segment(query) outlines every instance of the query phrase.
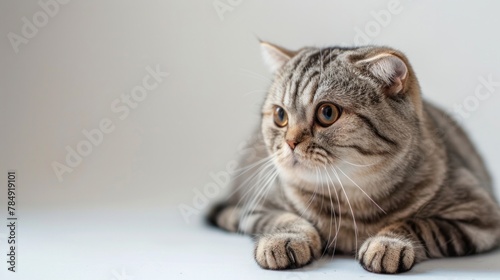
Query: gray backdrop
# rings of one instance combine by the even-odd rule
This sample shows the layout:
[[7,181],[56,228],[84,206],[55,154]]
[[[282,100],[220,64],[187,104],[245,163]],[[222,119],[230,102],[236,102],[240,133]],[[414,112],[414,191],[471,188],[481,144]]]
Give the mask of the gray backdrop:
[[[308,45],[321,46],[363,44],[381,44],[398,48],[407,54],[418,76],[425,98],[452,112],[462,111],[457,116],[479,147],[497,181],[500,168],[499,130],[500,78],[500,38],[498,34],[500,2],[496,1],[251,1],[239,0],[175,1],[33,1],[0,1],[0,66],[0,179],[0,218],[6,216],[6,170],[17,170],[19,216],[25,219],[25,231],[37,231],[30,222],[54,221],[56,213],[65,212],[114,216],[122,209],[145,215],[169,211],[182,218],[177,208],[182,205],[202,211],[206,203],[204,197],[216,196],[224,188],[227,165],[237,158],[239,148],[258,123],[260,106],[271,77],[261,60],[257,37],[293,49]],[[0,233],[6,234],[6,229],[0,226]]]

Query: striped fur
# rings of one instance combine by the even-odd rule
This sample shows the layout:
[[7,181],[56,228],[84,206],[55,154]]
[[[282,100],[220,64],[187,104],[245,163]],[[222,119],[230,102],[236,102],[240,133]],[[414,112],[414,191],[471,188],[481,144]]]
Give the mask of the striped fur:
[[[248,166],[233,179],[234,189],[227,199],[212,209],[208,219],[215,225],[232,232],[241,232],[255,237],[255,259],[260,266],[267,269],[284,269],[301,267],[326,254],[341,253],[354,254],[366,270],[378,273],[398,273],[407,271],[424,259],[467,255],[487,251],[500,243],[500,209],[493,195],[491,179],[482,160],[462,129],[441,110],[422,100],[418,82],[406,57],[399,51],[383,47],[341,48],[305,48],[294,52],[263,42],[264,56],[274,73],[274,79],[262,109],[262,124],[250,146],[253,155],[242,158],[242,166]],[[326,101],[337,105],[343,110],[340,118],[330,127],[322,127],[317,124],[315,115],[318,104]],[[279,128],[273,121],[273,106],[281,106],[288,114],[288,125]],[[294,149],[285,142],[291,139],[297,143]]]

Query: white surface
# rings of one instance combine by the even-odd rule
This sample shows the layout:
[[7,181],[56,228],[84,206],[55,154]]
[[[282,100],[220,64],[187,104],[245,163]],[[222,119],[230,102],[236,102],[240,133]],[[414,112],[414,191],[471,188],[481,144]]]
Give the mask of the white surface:
[[[340,258],[313,266],[298,275],[260,270],[252,259],[252,244],[249,238],[230,235],[198,226],[193,222],[201,216],[190,217],[191,224],[186,224],[176,208],[181,204],[192,205],[196,192],[215,182],[212,174],[220,174],[238,155],[238,148],[258,123],[259,109],[271,76],[261,60],[256,36],[292,49],[308,45],[324,46],[353,43],[358,30],[364,30],[374,22],[374,14],[387,9],[389,0],[365,1],[242,0],[220,19],[213,5],[215,0],[189,1],[73,0],[66,4],[15,53],[7,36],[10,32],[21,34],[24,16],[29,19],[42,10],[37,1],[5,1],[0,1],[0,211],[0,280],[119,279],[112,272],[121,273],[122,267],[136,279],[192,279],[247,278],[294,279],[376,277],[366,273],[352,260]],[[498,34],[500,1],[427,1],[400,1],[402,10],[370,38],[372,43],[397,47],[407,54],[419,78],[424,96],[450,111],[473,95],[481,77],[492,75],[494,81],[500,81],[500,38]],[[461,120],[484,155],[497,182],[500,174],[499,121],[500,87],[495,87],[489,98],[480,102],[468,118]],[[431,262],[417,266],[407,277],[463,277],[468,279],[498,275],[499,253],[488,256]],[[5,176],[8,169],[18,170],[19,271],[16,275],[6,273],[6,199]],[[110,118],[117,127],[70,173],[66,173],[60,183],[51,167],[53,161],[65,163],[66,146],[74,147],[83,139],[82,130],[96,129],[103,118]],[[157,67],[171,74],[122,120],[111,109],[114,100],[141,84],[148,66]]]
[[[304,268],[291,271],[270,271],[259,268],[253,258],[253,243],[249,237],[224,232],[204,225],[196,221],[189,225],[184,222],[176,212],[159,213],[159,211],[115,209],[117,210],[74,212],[60,211],[32,214],[21,221],[19,242],[21,250],[19,254],[19,272],[13,276],[4,270],[0,270],[0,279],[26,279],[33,280],[42,279],[101,280],[210,279],[270,279],[293,280],[334,279],[379,279],[388,277],[367,272],[352,258],[343,256],[327,257]],[[429,261],[416,265],[411,272],[394,277],[417,279],[498,279],[500,274],[500,250],[488,254],[469,257]]]

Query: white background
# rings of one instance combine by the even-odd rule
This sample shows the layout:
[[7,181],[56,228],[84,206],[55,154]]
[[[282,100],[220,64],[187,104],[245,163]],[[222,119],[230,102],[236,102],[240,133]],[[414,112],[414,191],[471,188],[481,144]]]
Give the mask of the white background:
[[[386,10],[390,1],[227,1],[232,9],[219,15],[212,1],[72,1],[59,7],[52,17],[23,43],[14,47],[7,34],[23,36],[23,16],[30,22],[43,10],[37,1],[4,1],[0,3],[0,136],[0,277],[4,279],[121,279],[122,270],[136,279],[248,278],[311,279],[327,275],[374,276],[363,271],[352,259],[344,258],[314,266],[301,272],[283,273],[260,270],[252,259],[252,244],[249,238],[229,235],[200,225],[201,214],[185,218],[178,211],[179,205],[193,206],[194,194],[215,181],[212,175],[225,172],[227,164],[238,158],[238,149],[258,123],[260,105],[271,77],[261,60],[257,37],[294,49],[304,46],[352,45],[357,42],[392,46],[406,52],[418,76],[425,97],[448,110],[473,99],[481,77],[500,82],[499,1],[399,1],[398,11],[382,22],[377,22],[374,15]],[[480,149],[497,181],[500,169],[499,128],[500,86],[496,86],[487,99],[478,102],[467,118],[460,119]],[[428,262],[416,267],[411,277],[440,276],[495,277],[500,271],[495,265],[500,259],[498,253],[467,259]],[[11,168],[17,170],[18,273],[6,272],[6,175]],[[116,126],[70,173],[64,173],[60,182],[52,166],[55,161],[65,165],[66,146],[73,148],[86,139],[81,130],[95,130],[106,117]],[[141,85],[148,66],[168,72],[168,76],[123,120],[110,108],[113,101]],[[359,32],[367,34],[368,40],[356,41]]]

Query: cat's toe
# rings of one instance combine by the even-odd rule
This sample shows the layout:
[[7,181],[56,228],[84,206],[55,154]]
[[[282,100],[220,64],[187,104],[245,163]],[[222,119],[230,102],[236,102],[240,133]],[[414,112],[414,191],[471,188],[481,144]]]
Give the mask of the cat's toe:
[[411,269],[415,262],[415,253],[413,245],[410,241],[393,237],[381,236],[375,236],[365,241],[358,253],[358,259],[363,268],[370,272],[390,274],[405,272]]
[[277,234],[273,234],[261,236],[256,243],[255,254],[255,258],[258,264],[263,268],[277,270],[297,268],[304,266],[311,262],[314,257],[314,253],[316,249],[312,247],[312,243],[304,236],[294,233],[279,233]]

